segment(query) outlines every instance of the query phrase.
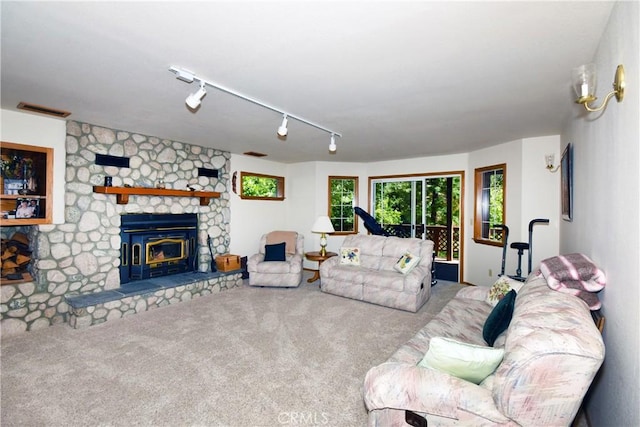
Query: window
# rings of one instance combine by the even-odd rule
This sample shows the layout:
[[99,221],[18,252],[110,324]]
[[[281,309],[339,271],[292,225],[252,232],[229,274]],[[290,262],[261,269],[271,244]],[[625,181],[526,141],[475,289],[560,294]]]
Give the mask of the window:
[[350,234],[357,233],[357,224],[356,215],[353,208],[358,204],[358,177],[338,176],[329,176],[328,181],[329,196],[328,211],[328,215],[337,234]]
[[274,200],[284,200],[284,177],[266,175],[243,171],[241,172],[240,187],[240,198],[245,199]]
[[505,200],[506,178],[506,164],[501,164],[475,169],[475,204],[474,241],[478,243],[498,246],[502,246],[503,242],[503,230],[499,225],[505,224]]

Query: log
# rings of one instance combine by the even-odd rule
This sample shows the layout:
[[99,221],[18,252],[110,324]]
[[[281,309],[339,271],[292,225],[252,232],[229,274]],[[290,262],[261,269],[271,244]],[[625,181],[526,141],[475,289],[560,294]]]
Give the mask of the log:
[[29,240],[26,234],[19,232],[15,232],[12,236],[10,240],[12,240],[23,244],[27,246],[27,248],[29,244]]
[[31,261],[31,254],[32,252],[29,248],[29,242],[28,237],[25,233],[15,232],[10,239],[2,239],[0,251],[0,258],[1,262],[0,275],[3,279],[8,279],[12,277],[23,276],[28,273],[27,268]]
[[2,264],[2,269],[10,269],[14,268],[19,267],[19,264],[10,259],[6,259]]
[[15,257],[15,262],[20,266],[31,261],[31,257],[21,254],[17,254],[16,259]]
[[2,254],[0,258],[4,261],[5,260],[12,257],[15,254],[8,249],[5,249]]

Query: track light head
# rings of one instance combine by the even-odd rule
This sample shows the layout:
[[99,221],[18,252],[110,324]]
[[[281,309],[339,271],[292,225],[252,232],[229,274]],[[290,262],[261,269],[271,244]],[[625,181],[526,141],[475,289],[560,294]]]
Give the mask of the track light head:
[[195,109],[199,107],[202,99],[206,94],[205,84],[204,86],[203,82],[198,90],[198,91],[188,96],[185,101],[188,107],[192,109]]
[[278,127],[277,133],[279,136],[284,137],[287,135],[288,131],[287,127],[288,121],[287,116],[288,115],[284,114],[282,123],[279,128]]
[[336,143],[335,140],[335,136],[332,132],[331,136],[329,148],[329,150],[331,153],[335,153],[337,149]]

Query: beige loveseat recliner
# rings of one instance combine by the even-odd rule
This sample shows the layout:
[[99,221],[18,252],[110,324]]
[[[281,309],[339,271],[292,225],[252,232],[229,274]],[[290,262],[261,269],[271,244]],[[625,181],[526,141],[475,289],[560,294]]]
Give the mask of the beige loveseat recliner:
[[603,362],[605,349],[601,334],[594,324],[588,305],[581,298],[551,289],[543,277],[533,273],[517,294],[512,318],[506,331],[499,335],[492,348],[504,348],[504,357],[496,370],[478,384],[473,383],[441,371],[417,366],[429,350],[431,339],[440,337],[479,346],[488,346],[483,337],[483,326],[493,307],[486,301],[489,287],[468,287],[463,289],[425,326],[410,340],[399,348],[386,362],[370,369],[364,381],[364,400],[369,412],[369,426],[391,427],[406,426],[405,417],[407,410],[425,418],[430,426],[567,426],[571,424],[591,383]]
[[[302,279],[303,270],[304,236],[299,233],[291,231],[273,231],[262,236],[260,240],[258,253],[251,256],[247,261],[247,271],[249,274],[249,286],[255,286],[290,287],[298,287]],[[276,244],[282,242],[286,242],[285,261],[265,261],[265,246],[268,244]]]
[[[389,237],[374,235],[355,234],[347,236],[341,248],[358,248],[360,253],[360,266],[341,264],[341,256],[329,258],[320,265],[321,289],[324,292],[412,312],[418,311],[430,297],[433,250],[433,241],[414,238]],[[394,268],[400,258],[408,252],[421,259],[415,268],[405,275]]]

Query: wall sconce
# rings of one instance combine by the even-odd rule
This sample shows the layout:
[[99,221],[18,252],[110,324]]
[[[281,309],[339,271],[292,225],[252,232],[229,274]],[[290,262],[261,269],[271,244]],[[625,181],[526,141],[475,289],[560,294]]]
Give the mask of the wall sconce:
[[545,157],[546,168],[552,173],[553,173],[557,172],[560,166],[561,165],[554,167],[555,155],[553,154],[546,154]]
[[624,68],[622,64],[618,65],[616,71],[613,86],[614,90],[607,95],[603,103],[598,107],[593,107],[588,104],[598,99],[595,95],[596,89],[596,73],[594,64],[587,64],[573,69],[572,76],[573,85],[577,96],[576,103],[584,105],[585,109],[591,112],[603,110],[607,105],[611,97],[615,95],[618,102],[622,101],[624,97],[625,79],[624,72]]

